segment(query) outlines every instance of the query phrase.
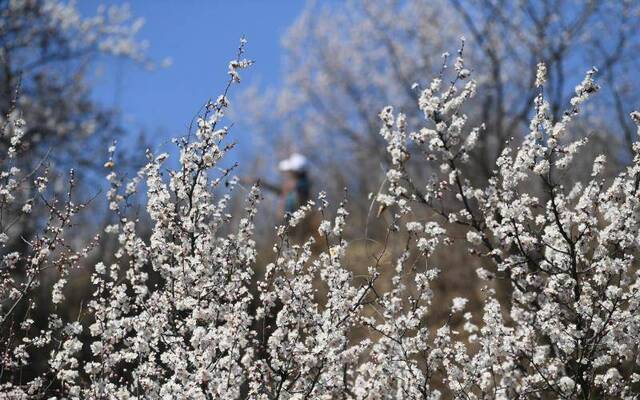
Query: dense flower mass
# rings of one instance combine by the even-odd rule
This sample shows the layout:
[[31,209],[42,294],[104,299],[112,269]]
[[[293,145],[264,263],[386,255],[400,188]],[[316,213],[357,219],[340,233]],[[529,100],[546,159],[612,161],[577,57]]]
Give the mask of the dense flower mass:
[[[32,208],[46,209],[49,217],[40,223],[40,232],[19,251],[3,253],[0,275],[2,341],[0,396],[4,398],[123,399],[210,399],[214,398],[295,399],[397,399],[637,398],[640,387],[640,277],[635,259],[640,249],[640,143],[634,144],[635,156],[629,166],[612,180],[602,178],[606,158],[596,156],[588,182],[565,181],[562,175],[588,140],[567,134],[567,129],[579,115],[584,103],[598,91],[595,69],[588,71],[559,121],[552,118],[544,91],[546,67],[539,63],[535,83],[539,90],[529,130],[519,145],[506,146],[487,185],[474,186],[463,170],[485,126],[470,127],[464,109],[471,106],[477,88],[460,50],[449,73],[447,67],[420,92],[417,105],[425,120],[412,128],[405,116],[388,107],[379,113],[389,164],[383,189],[374,198],[390,219],[384,244],[362,274],[355,275],[347,255],[351,245],[344,232],[350,222],[348,201],[343,201],[333,216],[323,192],[276,227],[273,263],[258,266],[253,224],[260,198],[259,184],[249,189],[241,215],[229,215],[231,192],[239,183],[221,162],[233,145],[228,143],[229,129],[223,125],[229,89],[252,62],[243,58],[245,40],[229,67],[229,82],[222,96],[207,103],[187,137],[176,139],[178,162],[170,164],[171,154],[147,152],[148,163],[131,179],[119,175],[113,145],[107,162],[109,211],[118,218],[102,232],[117,243],[111,258],[91,266],[92,297],[85,300],[78,316],[61,313],[74,270],[84,268],[96,238],[78,246],[65,238],[85,204],[77,204],[73,194],[74,175],[70,172],[66,198],[47,194],[47,168],[23,172],[15,165],[26,123],[15,110],[1,133],[9,145],[1,156],[0,213],[18,219],[30,218]],[[468,312],[468,299],[458,296],[449,301],[450,319],[436,326],[429,318],[439,274],[433,255],[460,243],[479,260],[478,278],[485,283],[482,313]],[[46,330],[35,331],[32,315],[40,306],[33,289],[53,278]],[[314,211],[323,217],[317,233],[300,240],[291,233]],[[44,354],[48,367],[41,375],[22,376],[22,368]],[[383,261],[391,235],[405,238],[405,245],[391,262]],[[432,174],[427,181],[416,181],[406,166],[418,162]],[[137,191],[145,191],[146,217],[129,201]],[[13,235],[11,220],[1,219],[0,247]],[[379,285],[383,275],[391,276],[389,286]],[[415,218],[424,209],[432,218]],[[632,114],[640,135],[640,116]],[[145,236],[144,223],[153,227]]]

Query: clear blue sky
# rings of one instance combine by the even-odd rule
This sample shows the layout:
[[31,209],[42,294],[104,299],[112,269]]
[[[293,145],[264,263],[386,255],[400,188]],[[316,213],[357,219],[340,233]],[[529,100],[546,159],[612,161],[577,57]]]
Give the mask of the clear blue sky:
[[[145,23],[139,37],[150,41],[149,57],[159,61],[169,56],[173,62],[171,67],[150,72],[128,62],[114,61],[100,62],[101,72],[91,79],[95,97],[105,105],[121,108],[124,125],[133,133],[143,131],[155,147],[175,136],[183,135],[191,118],[204,101],[219,94],[227,80],[227,64],[234,56],[241,36],[245,35],[248,40],[247,57],[257,62],[249,71],[244,71],[242,86],[257,83],[266,86],[277,84],[281,75],[282,53],[280,39],[305,5],[304,0],[280,1],[234,0],[185,0],[181,1],[141,0],[129,2],[134,15],[145,18]],[[99,4],[123,4],[117,0],[90,0],[78,2],[82,12],[93,13]]]

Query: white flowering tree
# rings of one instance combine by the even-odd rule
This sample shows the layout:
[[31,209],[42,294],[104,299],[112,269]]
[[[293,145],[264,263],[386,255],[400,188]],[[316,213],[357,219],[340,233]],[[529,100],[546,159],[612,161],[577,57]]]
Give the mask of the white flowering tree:
[[[585,101],[600,88],[593,80],[595,69],[590,70],[576,89],[561,119],[553,120],[544,92],[547,68],[539,63],[535,82],[538,92],[535,101],[535,115],[523,143],[515,148],[507,147],[497,160],[498,168],[487,187],[475,188],[459,169],[466,162],[482,128],[465,129],[467,118],[460,112],[462,104],[475,95],[476,83],[469,80],[460,90],[456,86],[467,79],[468,72],[460,56],[456,62],[456,75],[449,86],[439,76],[422,93],[419,104],[429,124],[409,134],[403,114],[395,116],[389,107],[381,113],[393,167],[386,175],[390,183],[388,192],[378,196],[378,200],[397,209],[396,218],[409,217],[418,205],[430,208],[446,222],[466,226],[469,251],[478,256],[484,265],[477,270],[479,278],[488,282],[482,324],[474,324],[472,315],[464,314],[468,342],[446,325],[438,330],[432,343],[423,344],[442,371],[447,388],[458,398],[636,398],[638,387],[638,332],[639,280],[635,258],[637,251],[637,192],[640,180],[638,167],[640,146],[634,143],[635,156],[632,164],[609,183],[600,177],[605,163],[603,155],[595,158],[590,179],[584,183],[565,180],[566,171],[587,140],[583,138],[573,140],[566,134]],[[423,149],[427,162],[435,163],[439,170],[426,185],[413,182],[404,166],[409,157],[409,142]],[[406,229],[418,233],[417,246],[429,255],[434,227],[410,221]],[[506,279],[513,286],[509,304],[499,304],[489,282]],[[451,312],[460,311],[466,303],[464,299],[455,299]],[[530,189],[539,185],[544,189],[535,196]],[[637,126],[640,122],[637,112],[631,115]],[[437,235],[447,236],[444,229],[438,227]]]
[[[94,15],[84,15],[75,1],[37,0],[9,0],[0,2],[0,156],[2,166],[2,191],[0,203],[0,238],[2,243],[1,256],[6,262],[2,267],[2,352],[6,356],[2,374],[5,380],[19,372],[27,380],[40,373],[48,355],[33,351],[28,365],[6,354],[6,350],[21,344],[24,331],[35,336],[42,328],[57,326],[59,321],[45,318],[53,308],[58,308],[62,298],[58,295],[51,297],[52,278],[60,271],[64,282],[79,264],[80,254],[85,255],[99,244],[85,239],[95,233],[95,228],[75,218],[77,211],[89,205],[87,200],[94,196],[95,182],[85,179],[100,171],[102,162],[95,163],[106,146],[120,131],[113,111],[92,100],[88,76],[103,57],[118,57],[151,66],[145,55],[146,45],[136,37],[142,25],[142,19],[133,19],[127,6],[99,7]],[[57,311],[64,313],[82,306],[75,304]],[[76,253],[72,248],[86,247]],[[37,298],[40,307],[32,307]]]
[[[75,201],[76,181],[74,171],[70,170],[64,192],[58,191],[54,194],[48,189],[50,170],[42,164],[33,170],[25,169],[21,158],[25,156],[21,144],[28,127],[16,108],[2,126],[2,138],[9,146],[0,151],[1,168],[0,173],[0,237],[2,260],[0,267],[0,301],[2,306],[0,340],[2,382],[0,391],[5,398],[30,398],[45,391],[52,383],[51,378],[61,366],[79,365],[66,354],[82,347],[81,342],[69,342],[64,349],[60,345],[65,338],[81,332],[82,327],[78,321],[64,322],[58,313],[64,309],[59,308],[64,299],[62,290],[70,273],[81,266],[81,261],[96,244],[95,239],[86,241],[78,247],[70,243],[68,231],[74,226],[74,216],[87,205]],[[34,214],[39,219],[44,219],[36,233],[29,237],[23,235],[22,225],[35,220]],[[57,278],[52,290],[43,298],[40,288],[52,274]],[[44,348],[51,350],[49,354],[51,370],[43,371],[38,364],[48,356],[41,353]],[[17,250],[11,243],[21,241],[24,245]]]
[[[459,51],[451,73],[445,69],[420,92],[417,105],[424,119],[413,127],[404,115],[387,106],[379,114],[390,163],[386,183],[375,199],[391,217],[379,251],[363,274],[355,275],[348,254],[351,244],[344,232],[350,221],[346,200],[332,217],[324,194],[300,208],[276,229],[275,258],[252,291],[256,261],[253,220],[260,194],[258,185],[246,194],[246,209],[236,224],[226,210],[230,197],[220,190],[237,184],[220,162],[232,146],[222,120],[228,104],[227,91],[251,61],[243,59],[244,40],[229,67],[230,80],[223,94],[204,108],[192,135],[176,140],[180,163],[173,169],[166,161],[171,155],[147,152],[148,164],[129,182],[118,176],[113,155],[107,160],[110,208],[119,220],[104,233],[118,237],[113,262],[93,265],[93,293],[78,315],[64,315],[69,271],[80,266],[90,244],[77,250],[65,241],[65,232],[82,206],[75,204],[71,188],[65,199],[55,200],[44,195],[28,207],[45,207],[52,215],[45,229],[25,252],[8,254],[2,258],[2,368],[0,392],[6,398],[125,399],[159,398],[352,399],[390,399],[637,398],[639,388],[640,282],[635,259],[638,251],[640,164],[640,143],[633,161],[611,181],[601,178],[605,157],[594,158],[590,178],[583,183],[567,180],[565,172],[588,141],[566,135],[588,98],[599,90],[592,69],[578,86],[560,119],[554,119],[545,95],[546,66],[537,65],[535,113],[522,143],[507,145],[497,160],[497,169],[486,186],[474,187],[461,168],[484,131],[484,126],[470,127],[463,110],[478,88]],[[434,265],[434,255],[460,242],[478,260],[478,277],[485,286],[482,313],[467,312],[468,300],[459,296],[451,301],[449,320],[433,324],[429,314],[438,301],[432,289],[445,265]],[[18,153],[10,148],[3,160],[2,204],[26,210],[10,194],[19,189],[45,192],[46,176],[11,168]],[[31,310],[44,305],[30,295],[45,269],[58,270],[46,330],[32,331]],[[138,190],[145,190],[147,213],[153,225],[150,238],[141,235],[142,219],[131,212],[128,199]],[[289,234],[315,209],[323,216],[317,238],[298,240]],[[421,159],[434,172],[428,180],[415,180],[406,169],[406,162]],[[37,353],[46,354],[47,368],[39,374],[22,374]],[[26,123],[17,119],[4,135],[17,146]],[[494,282],[504,280],[512,286],[508,301],[500,302],[495,295]],[[432,211],[434,219],[415,219],[421,207]],[[27,270],[28,280],[15,280],[15,268]],[[391,249],[391,236],[405,242],[401,249]],[[391,274],[391,286],[380,285],[382,274]],[[11,233],[10,226],[3,226],[3,242]],[[632,113],[632,120],[640,127],[640,113]]]

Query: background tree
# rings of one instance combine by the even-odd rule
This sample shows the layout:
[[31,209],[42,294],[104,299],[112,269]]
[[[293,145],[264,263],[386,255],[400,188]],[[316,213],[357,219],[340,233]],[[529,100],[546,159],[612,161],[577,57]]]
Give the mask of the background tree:
[[[47,190],[63,192],[69,169],[74,167],[77,174],[91,176],[99,173],[100,180],[91,182],[95,184],[101,181],[105,149],[123,131],[118,124],[117,111],[95,102],[91,95],[91,84],[88,78],[95,70],[96,62],[103,57],[121,57],[151,67],[151,63],[145,56],[146,43],[135,38],[143,23],[143,19],[133,19],[127,6],[100,6],[94,15],[82,15],[75,2],[51,0],[2,0],[0,5],[0,122],[10,134],[12,122],[18,118],[29,121],[20,140],[22,156],[17,166],[26,172],[46,168],[52,183]],[[30,237],[40,220],[32,218],[13,227],[24,231],[18,237]],[[94,186],[89,190],[80,190],[79,195],[89,199],[99,192]],[[10,147],[10,135],[2,135],[0,145],[5,153]],[[25,242],[19,241],[14,245],[23,246]],[[91,183],[82,178],[82,185]]]
[[[606,83],[604,92],[592,107],[608,110],[606,118],[590,118],[583,128],[607,141],[607,149],[614,160],[628,162],[635,130],[626,117],[637,95],[639,82],[637,78],[640,19],[640,6],[635,2],[553,0],[535,1],[469,0],[391,0],[379,1],[359,0],[330,6],[310,3],[283,40],[286,50],[286,71],[283,86],[260,94],[259,90],[251,89],[246,96],[256,107],[254,129],[268,138],[276,150],[295,148],[308,154],[322,172],[316,178],[336,197],[346,185],[356,198],[361,215],[367,212],[367,194],[377,191],[380,182],[375,172],[388,163],[377,133],[377,120],[367,110],[382,108],[386,104],[395,104],[413,122],[420,116],[413,107],[427,76],[437,73],[443,63],[440,55],[457,47],[462,34],[467,40],[466,56],[472,63],[480,93],[468,113],[469,120],[485,122],[485,130],[468,166],[478,180],[486,179],[494,167],[495,160],[509,138],[519,136],[528,123],[536,93],[532,90],[537,62],[545,62],[548,68],[548,97],[553,115],[558,118],[578,82],[567,71],[597,67],[596,76]],[[414,170],[424,177],[432,171]]]
[[[2,0],[0,5],[0,112],[4,122],[18,108],[22,118],[31,121],[22,140],[22,146],[29,149],[30,156],[22,160],[31,168],[45,160],[54,168],[66,169],[73,165],[82,166],[83,174],[92,171],[103,157],[95,157],[91,150],[102,151],[120,130],[114,117],[115,111],[96,103],[90,96],[91,85],[86,76],[94,71],[95,63],[102,56],[122,57],[151,66],[144,54],[147,43],[137,40],[136,35],[144,23],[142,19],[133,19],[127,6],[100,6],[95,15],[82,15],[75,3],[52,0]],[[4,139],[2,145],[7,149],[8,143]]]

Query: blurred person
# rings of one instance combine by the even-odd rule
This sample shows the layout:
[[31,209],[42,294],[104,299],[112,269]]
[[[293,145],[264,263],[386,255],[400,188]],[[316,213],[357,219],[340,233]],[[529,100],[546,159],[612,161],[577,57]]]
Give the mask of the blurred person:
[[310,192],[311,186],[307,169],[308,163],[306,157],[298,153],[294,153],[288,158],[283,160],[278,164],[278,168],[283,176],[280,191],[279,214],[281,218],[285,218],[307,202],[310,198]]
[[[281,174],[281,180],[280,184],[274,184],[259,178],[261,188],[279,195],[278,204],[277,219],[282,223],[288,223],[292,214],[307,203],[311,198],[311,180],[309,176],[309,164],[307,158],[303,155],[297,152],[292,154],[278,163],[278,169]],[[314,236],[318,226],[318,217],[315,212],[310,212],[305,218],[290,229],[290,235],[295,241],[300,242],[306,240],[310,236]],[[251,183],[246,179],[241,180],[246,183]]]
[[[311,199],[311,182],[308,171],[308,162],[306,157],[299,153],[293,153],[288,157],[278,163],[278,169],[282,176],[281,184],[274,184],[262,178],[258,179],[262,188],[278,195],[278,219],[284,222],[288,217]],[[247,184],[251,184],[255,183],[256,179],[250,179],[244,178],[240,182]]]
[[307,169],[308,163],[306,157],[299,153],[294,153],[289,157],[280,161],[278,165],[278,169],[282,175],[282,179],[280,184],[274,184],[264,179],[254,179],[242,178],[241,182],[247,184],[252,184],[258,181],[261,188],[276,194],[279,196],[278,207],[278,219],[284,220],[310,199],[310,193],[311,185]]

